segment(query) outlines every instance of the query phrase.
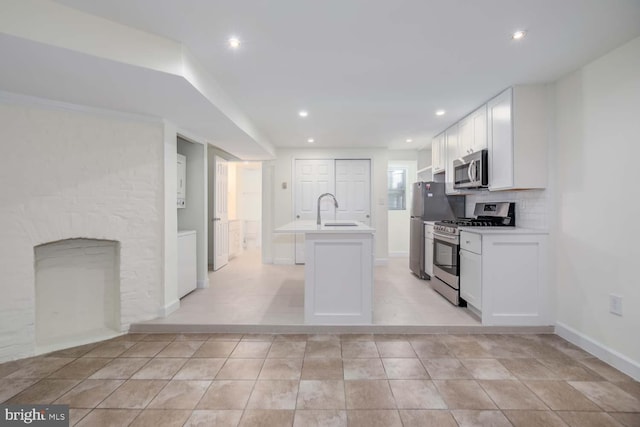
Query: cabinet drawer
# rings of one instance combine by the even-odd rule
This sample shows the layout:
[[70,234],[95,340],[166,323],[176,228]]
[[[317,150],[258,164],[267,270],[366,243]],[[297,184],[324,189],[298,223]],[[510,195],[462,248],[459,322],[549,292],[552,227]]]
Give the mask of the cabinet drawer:
[[472,233],[461,231],[460,236],[460,245],[461,249],[467,250],[474,253],[478,254],[482,254],[481,245],[481,235],[479,234]]

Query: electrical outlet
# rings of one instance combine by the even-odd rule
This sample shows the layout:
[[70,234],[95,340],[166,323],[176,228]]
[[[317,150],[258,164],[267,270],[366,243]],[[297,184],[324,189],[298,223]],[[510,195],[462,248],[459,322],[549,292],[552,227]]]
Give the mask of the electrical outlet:
[[610,313],[620,316],[622,316],[622,297],[618,295],[613,294],[609,294],[609,309]]

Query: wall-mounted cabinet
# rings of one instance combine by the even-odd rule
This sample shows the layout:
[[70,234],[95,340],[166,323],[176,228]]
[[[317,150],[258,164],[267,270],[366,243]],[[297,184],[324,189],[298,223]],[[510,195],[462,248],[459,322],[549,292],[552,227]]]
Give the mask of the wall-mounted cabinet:
[[488,102],[489,190],[528,189],[545,188],[547,183],[547,142],[549,131],[548,88],[543,85],[529,85],[509,88]]
[[445,168],[445,188],[446,194],[460,194],[460,190],[454,189],[454,176],[453,163],[454,159],[460,157],[459,152],[459,146],[458,142],[459,138],[459,128],[457,123],[445,131],[445,149],[446,153]]
[[435,174],[445,172],[446,154],[445,133],[443,132],[435,137],[432,141],[432,173]]
[[480,107],[459,122],[459,130],[458,153],[461,157],[487,148],[487,108],[486,104]]
[[[498,95],[434,138],[432,142],[432,152],[433,174],[445,171],[446,194],[464,194],[453,188],[453,160],[484,149],[488,149],[489,179],[488,190],[493,191],[523,189],[541,189],[547,186],[547,148],[550,124],[549,101],[548,87],[544,85],[523,85],[509,88]],[[467,194],[472,190],[464,190]]]
[[186,156],[177,153],[177,183],[176,181],[177,189],[177,208],[186,208]]

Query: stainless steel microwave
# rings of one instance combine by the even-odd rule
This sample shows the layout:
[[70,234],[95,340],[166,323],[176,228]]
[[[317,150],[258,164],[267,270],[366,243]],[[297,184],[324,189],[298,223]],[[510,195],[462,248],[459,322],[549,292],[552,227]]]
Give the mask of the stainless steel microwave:
[[454,181],[454,188],[458,189],[471,188],[486,188],[488,185],[488,150],[484,149],[473,153],[453,161]]

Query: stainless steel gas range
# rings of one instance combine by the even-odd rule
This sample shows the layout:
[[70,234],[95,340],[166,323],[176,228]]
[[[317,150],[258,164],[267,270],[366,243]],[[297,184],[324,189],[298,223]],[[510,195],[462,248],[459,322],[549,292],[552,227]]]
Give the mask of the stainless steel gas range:
[[460,288],[459,284],[460,272],[459,241],[460,227],[515,227],[516,220],[515,211],[515,202],[496,202],[494,203],[476,203],[474,211],[475,218],[461,218],[436,222],[434,228],[433,272],[434,276],[431,281],[431,287],[457,306],[466,306],[466,302],[460,297]]

